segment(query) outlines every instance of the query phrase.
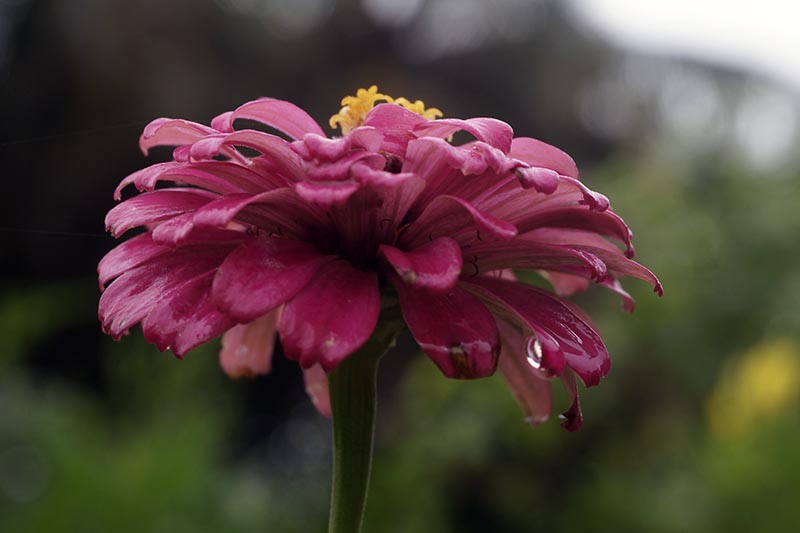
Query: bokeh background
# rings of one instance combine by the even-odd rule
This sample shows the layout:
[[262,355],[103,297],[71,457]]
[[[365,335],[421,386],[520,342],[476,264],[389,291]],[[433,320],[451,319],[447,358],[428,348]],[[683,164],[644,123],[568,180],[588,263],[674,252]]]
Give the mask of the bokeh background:
[[346,94],[375,82],[387,94],[419,98],[455,117],[494,116],[513,124],[518,135],[534,136],[561,147],[576,157],[586,184],[607,194],[636,233],[637,258],[661,276],[667,292],[660,300],[643,283],[628,282],[639,308],[628,316],[609,292],[593,290],[577,299],[596,320],[613,356],[612,372],[600,387],[582,392],[586,422],[579,434],[564,433],[555,420],[532,430],[500,377],[471,382],[447,381],[406,337],[382,365],[375,469],[366,521],[366,532],[527,532],[531,531],[702,532],[794,532],[800,522],[800,249],[800,64],[790,2],[763,0],[759,3],[681,2],[497,0],[0,0],[0,151],[3,192],[0,229],[0,532],[324,532],[330,477],[330,421],[318,416],[304,394],[299,369],[277,353],[273,374],[250,381],[230,382],[218,368],[215,342],[179,360],[144,343],[138,330],[118,344],[102,335],[96,317],[95,265],[115,242],[102,231],[113,188],[128,173],[169,156],[167,150],[143,159],[135,141],[151,118],[168,115],[202,121],[260,95],[292,100],[324,124]]

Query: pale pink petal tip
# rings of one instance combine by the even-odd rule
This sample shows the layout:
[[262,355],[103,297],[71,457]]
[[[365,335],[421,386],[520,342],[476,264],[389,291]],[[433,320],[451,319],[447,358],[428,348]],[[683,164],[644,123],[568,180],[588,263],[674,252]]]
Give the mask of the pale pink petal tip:
[[219,357],[221,366],[227,375],[233,378],[253,377],[270,373],[276,331],[277,311],[273,311],[248,324],[239,324],[227,331],[222,338],[222,346]]
[[331,407],[328,380],[328,375],[320,365],[315,365],[311,367],[303,370],[303,374],[306,391],[313,404],[322,415],[329,418],[331,417]]

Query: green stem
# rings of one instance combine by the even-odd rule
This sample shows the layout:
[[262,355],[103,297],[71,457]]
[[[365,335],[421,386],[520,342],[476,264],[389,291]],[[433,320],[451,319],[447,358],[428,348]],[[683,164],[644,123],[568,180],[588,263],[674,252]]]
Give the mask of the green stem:
[[329,533],[360,533],[362,525],[371,467],[376,406],[376,378],[379,359],[392,345],[403,324],[393,313],[384,313],[373,335],[362,348],[345,359],[329,376],[329,384],[333,425],[333,479],[329,525]]

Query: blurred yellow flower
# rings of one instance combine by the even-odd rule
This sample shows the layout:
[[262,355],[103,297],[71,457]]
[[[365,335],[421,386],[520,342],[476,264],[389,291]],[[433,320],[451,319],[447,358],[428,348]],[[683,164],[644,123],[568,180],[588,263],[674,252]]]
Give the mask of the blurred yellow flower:
[[800,397],[800,348],[795,341],[784,339],[776,339],[757,345],[727,365],[717,385],[708,399],[706,405],[707,420],[712,434],[721,438],[740,438],[750,434],[759,427],[762,422],[774,421]]

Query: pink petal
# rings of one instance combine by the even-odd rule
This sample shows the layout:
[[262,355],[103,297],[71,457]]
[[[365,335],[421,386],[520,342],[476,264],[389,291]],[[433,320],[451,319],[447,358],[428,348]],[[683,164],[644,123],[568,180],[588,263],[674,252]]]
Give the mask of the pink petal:
[[532,209],[528,213],[509,218],[516,226],[521,234],[528,234],[535,230],[540,230],[544,228],[570,230],[564,233],[563,240],[568,242],[572,230],[578,230],[607,236],[617,240],[626,246],[626,254],[629,258],[633,255],[632,234],[629,228],[621,218],[610,210],[600,212],[591,210],[579,205],[552,206],[545,209]]
[[513,139],[511,146],[509,155],[514,158],[520,159],[533,167],[538,167],[552,170],[559,174],[579,179],[579,175],[577,167],[573,158],[559,148],[548,144],[533,138],[522,137]]
[[[568,366],[578,374],[586,386],[596,385],[610,370],[610,361],[607,350],[600,336],[591,324],[567,304],[548,292],[525,284],[483,276],[462,281],[463,286],[473,292],[503,315],[505,319],[511,321],[521,328],[533,331],[542,343],[551,339],[555,341]],[[560,374],[559,369],[542,357],[542,364],[549,367],[555,374]],[[547,346],[543,345],[544,356],[548,355]]]
[[568,370],[560,377],[568,394],[572,401],[568,410],[558,417],[562,419],[561,426],[568,431],[573,432],[578,431],[582,426],[583,418],[580,406],[579,398],[576,380],[574,374]]
[[308,238],[309,228],[321,220],[322,213],[317,211],[316,207],[301,201],[294,189],[286,187],[255,195],[243,194],[230,194],[200,208],[194,215],[191,222],[196,226],[225,227],[232,222],[236,221],[257,227],[266,233],[272,232],[289,237]]
[[[220,154],[238,158],[241,154],[235,153],[234,146],[243,146],[257,151],[263,155],[261,157],[269,159],[278,172],[284,179],[278,180],[276,186],[285,184],[287,180],[292,181],[300,178],[303,173],[300,158],[287,141],[277,136],[254,130],[240,130],[235,132],[204,137],[190,146],[190,158],[197,160],[210,159]],[[245,158],[244,163],[249,165],[249,160]]]
[[122,191],[127,185],[132,184],[140,191],[152,191],[156,186],[158,182],[167,181],[183,185],[190,185],[221,194],[248,192],[253,193],[286,185],[285,180],[276,179],[272,174],[258,174],[249,169],[237,164],[225,161],[211,161],[191,163],[182,163],[171,161],[150,166],[134,173],[125,178],[116,189],[114,195],[114,200],[120,200]]
[[286,357],[299,361],[302,368],[309,368],[318,363],[328,372],[332,371],[342,360],[362,346],[369,338],[377,323],[380,310],[380,298],[376,273],[356,270],[348,262],[339,260],[329,263],[321,269],[310,283],[284,307],[279,324],[279,330]]
[[461,249],[457,242],[447,237],[441,237],[408,252],[404,252],[394,247],[387,245],[381,245],[379,249],[405,283],[413,287],[444,291],[451,290],[455,285],[461,272],[462,264]]
[[218,197],[216,194],[196,189],[162,189],[133,197],[114,207],[107,215],[105,220],[106,228],[116,237],[135,227],[161,221],[189,211],[194,211]]
[[473,118],[468,120],[456,119],[442,119],[430,121],[414,127],[414,132],[419,138],[424,136],[446,138],[461,130],[468,132],[477,139],[487,143],[507,154],[511,148],[513,135],[513,129],[505,122],[491,118]]
[[496,368],[500,345],[499,333],[493,316],[480,301],[457,286],[444,295],[411,288],[397,278],[392,278],[393,284],[397,289],[403,316],[412,334],[420,346],[447,377],[462,379],[480,378],[493,374]]
[[606,278],[608,271],[606,264],[596,255],[589,251],[568,246],[524,240],[520,238],[506,241],[472,242],[469,249],[465,249],[465,254],[473,256],[471,263],[476,275],[504,268],[517,269],[542,269],[586,276],[598,282]]
[[330,418],[331,416],[331,409],[328,380],[328,376],[320,364],[316,364],[311,367],[303,370],[303,374],[306,392],[319,412],[324,416]]
[[379,104],[370,111],[365,118],[363,126],[373,126],[384,134],[384,139],[379,151],[399,156],[404,157],[407,143],[415,137],[411,132],[414,127],[427,122],[427,120],[413,112],[397,104]]
[[196,347],[220,335],[236,323],[217,308],[211,297],[211,285],[214,273],[212,271],[192,279],[166,292],[142,321],[142,328],[145,339],[154,344],[162,351],[170,349],[179,357]]
[[331,139],[321,135],[309,134],[305,135],[302,140],[293,142],[293,149],[304,159],[309,161],[314,160],[321,162],[330,162],[335,161],[345,156],[354,149],[368,152],[377,153],[383,141],[383,133],[375,128],[368,126],[362,126],[352,130],[349,134],[342,137]]
[[189,280],[213,271],[233,248],[224,245],[212,246],[205,245],[187,247],[156,256],[116,278],[101,295],[98,312],[104,330],[116,339],[136,323],[140,321],[169,293]]
[[139,140],[139,147],[146,156],[149,149],[155,146],[167,145],[168,146],[177,146],[190,144],[204,136],[219,133],[214,129],[198,123],[180,119],[159,118],[154,120],[146,126]]
[[221,366],[226,374],[233,378],[250,377],[266,374],[270,372],[275,339],[278,311],[274,310],[247,324],[239,324],[225,332],[222,338],[222,346],[219,357]]
[[232,252],[218,268],[213,287],[213,292],[217,304],[236,320],[244,323],[249,322],[281,305],[301,291],[317,273],[324,264],[332,260],[332,256],[323,256],[311,245],[304,242],[268,237],[256,237],[246,241]]
[[304,200],[325,207],[333,205],[341,205],[355,193],[359,190],[360,186],[354,181],[348,180],[346,181],[300,182],[295,185],[294,189],[298,196]]
[[558,173],[550,169],[537,167],[518,167],[514,171],[522,186],[527,189],[532,188],[537,191],[546,194],[551,194],[557,190],[559,184],[560,178]]
[[98,264],[98,276],[101,289],[109,281],[129,270],[157,256],[168,252],[169,248],[161,244],[153,242],[151,234],[147,232],[129,239],[108,252]]
[[481,231],[485,237],[497,239],[509,239],[517,235],[517,228],[512,224],[481,211],[463,199],[447,195],[441,195],[434,199],[411,225],[403,236],[402,242],[410,246],[420,245],[427,240],[431,240],[435,236],[447,235],[455,238],[459,233]]
[[300,139],[306,134],[311,133],[324,136],[324,132],[316,122],[303,110],[290,102],[269,98],[263,98],[243,104],[232,112],[221,114],[212,122],[218,130],[228,132],[233,131],[233,122],[237,119],[248,119],[257,121],[284,133],[294,139]]
[[540,425],[548,420],[552,409],[551,385],[542,372],[529,364],[527,357],[522,350],[524,343],[522,336],[517,329],[501,321],[497,323],[501,333],[502,348],[499,360],[499,368],[526,415],[525,421],[534,426]]

